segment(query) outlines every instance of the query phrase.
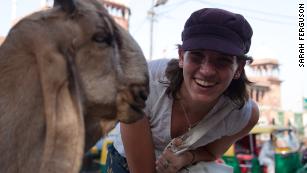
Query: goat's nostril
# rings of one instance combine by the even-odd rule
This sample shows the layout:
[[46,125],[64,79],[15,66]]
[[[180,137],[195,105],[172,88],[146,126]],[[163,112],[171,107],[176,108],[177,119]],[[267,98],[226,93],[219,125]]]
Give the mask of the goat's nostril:
[[146,100],[148,95],[148,92],[145,90],[141,90],[139,93],[140,98],[144,100]]
[[146,87],[139,85],[134,85],[132,86],[131,87],[131,91],[135,100],[135,101],[140,102],[145,101],[147,99],[148,93],[148,89],[147,91]]

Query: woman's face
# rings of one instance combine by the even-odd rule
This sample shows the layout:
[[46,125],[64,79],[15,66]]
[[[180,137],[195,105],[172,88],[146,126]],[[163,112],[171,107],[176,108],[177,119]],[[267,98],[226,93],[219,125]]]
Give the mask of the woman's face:
[[237,57],[223,54],[215,51],[207,50],[199,50],[187,51],[179,50],[179,66],[183,69],[183,73],[184,81],[180,92],[185,92],[182,94],[187,94],[194,101],[200,101],[208,104],[213,102],[217,100],[228,87],[233,79],[239,77],[245,65],[244,61],[238,63]]

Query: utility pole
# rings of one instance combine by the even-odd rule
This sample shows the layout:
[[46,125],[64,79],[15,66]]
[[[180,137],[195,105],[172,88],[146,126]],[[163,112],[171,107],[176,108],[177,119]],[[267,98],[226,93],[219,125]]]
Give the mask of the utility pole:
[[11,17],[11,21],[14,22],[17,17],[16,12],[17,14],[17,4],[16,0],[12,0],[12,6]]
[[154,1],[156,0],[152,0],[152,4],[150,10],[149,8],[148,14],[150,22],[150,38],[149,55],[149,60],[151,60],[153,55],[153,46],[154,48],[153,43],[154,29],[154,25],[156,13],[155,14],[154,8],[160,6],[160,5],[164,5],[167,1],[168,0],[157,0],[157,2]]
[[152,4],[150,10],[149,9],[148,14],[150,22],[150,42],[149,47],[150,45],[149,50],[149,60],[153,59],[152,58],[153,52],[153,33],[154,35],[153,30],[155,17],[154,4],[154,0],[152,0]]

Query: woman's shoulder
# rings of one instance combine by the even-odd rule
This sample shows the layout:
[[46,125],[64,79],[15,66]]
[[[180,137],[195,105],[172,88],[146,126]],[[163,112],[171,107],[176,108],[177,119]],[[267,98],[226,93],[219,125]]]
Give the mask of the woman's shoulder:
[[250,99],[249,99],[245,105],[246,105],[245,108],[246,109],[248,110],[250,117],[249,115],[249,119],[248,123],[253,125],[257,123],[259,118],[259,109],[257,104],[254,100]]
[[255,101],[251,100],[252,108],[251,113],[251,117],[248,124],[249,126],[250,124],[251,128],[255,126],[257,123],[259,119],[259,109],[257,103]]
[[158,59],[156,60],[150,61],[148,62],[148,66],[150,74],[150,92],[148,97],[146,101],[146,105],[145,109],[144,109],[147,115],[147,116],[151,117],[155,112],[163,106],[164,108],[163,104],[167,104],[167,106],[170,101],[171,103],[171,99],[167,97],[166,91],[168,84],[168,82],[165,76],[165,70],[169,61],[169,59]]
[[251,105],[251,109],[249,118],[247,122],[245,123],[244,124],[241,129],[236,131],[235,135],[237,138],[238,139],[248,134],[257,123],[259,119],[259,110],[257,105],[252,99],[250,102]]
[[251,99],[249,99],[244,105],[242,108],[233,110],[230,114],[226,119],[226,128],[229,133],[229,135],[234,134],[245,128],[247,127],[245,126],[253,126],[258,122],[259,116],[259,112],[257,104]]
[[162,59],[152,60],[148,62],[148,66],[150,77],[151,80],[154,81],[163,80],[165,77],[165,71],[167,67],[167,65],[170,60],[171,59],[164,59],[166,58]]
[[160,58],[162,59],[157,59],[148,61],[148,63],[149,67],[156,66],[160,66],[164,64],[166,64],[171,60],[166,58]]

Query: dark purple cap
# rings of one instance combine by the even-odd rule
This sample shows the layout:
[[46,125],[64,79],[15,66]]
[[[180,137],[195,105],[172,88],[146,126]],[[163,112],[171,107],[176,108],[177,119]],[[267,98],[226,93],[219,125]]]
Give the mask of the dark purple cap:
[[225,10],[214,8],[206,8],[193,12],[186,22],[182,34],[182,47],[185,51],[189,50],[204,49],[212,50],[232,55],[244,55],[249,51],[251,43],[251,38],[253,33],[252,29],[250,25],[247,21],[242,15],[230,12]]

